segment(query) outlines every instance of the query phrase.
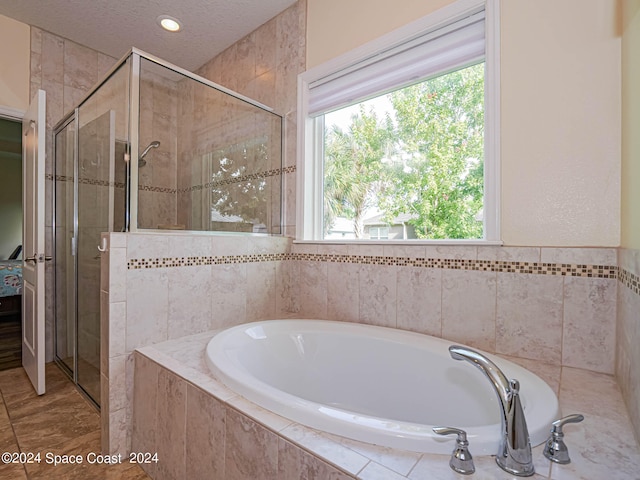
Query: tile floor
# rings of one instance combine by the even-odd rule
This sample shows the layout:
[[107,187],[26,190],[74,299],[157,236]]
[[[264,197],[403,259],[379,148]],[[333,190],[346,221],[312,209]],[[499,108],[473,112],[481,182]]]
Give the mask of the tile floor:
[[[30,454],[41,454],[41,463],[23,464],[6,464],[0,460],[0,478],[14,480],[47,478],[55,480],[80,479],[85,480],[100,479],[135,480],[148,478],[140,467],[125,462],[114,465],[87,464],[89,452],[100,454],[100,416],[55,364],[46,364],[47,394],[40,396],[36,395],[23,369],[16,368],[0,372],[0,455],[4,452]],[[83,464],[52,465],[46,461],[54,455],[82,456]]]

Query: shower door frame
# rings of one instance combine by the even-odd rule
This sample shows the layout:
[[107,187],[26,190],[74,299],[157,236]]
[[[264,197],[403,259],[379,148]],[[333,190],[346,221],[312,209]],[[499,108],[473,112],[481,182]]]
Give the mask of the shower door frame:
[[[95,85],[87,92],[71,111],[65,114],[59,122],[54,126],[52,134],[53,144],[53,169],[54,173],[53,186],[54,213],[52,217],[52,226],[53,230],[52,241],[53,252],[56,252],[56,217],[55,213],[56,195],[55,163],[57,158],[56,135],[62,131],[73,122],[75,126],[75,131],[73,160],[74,164],[73,171],[74,179],[73,194],[74,198],[73,205],[73,267],[74,291],[73,296],[74,302],[72,308],[74,314],[73,351],[73,368],[69,367],[58,355],[57,347],[58,343],[57,332],[57,296],[55,279],[53,283],[54,300],[53,359],[69,377],[84,396],[100,411],[99,398],[94,400],[78,381],[78,297],[77,293],[78,275],[78,238],[79,230],[78,223],[79,207],[78,203],[79,191],[79,156],[80,134],[79,113],[82,106],[125,65],[130,57],[136,58],[131,50],[115,63]],[[125,183],[125,208],[124,231],[129,232],[129,220],[128,213],[130,209],[129,200],[130,182]],[[131,123],[131,114],[133,98],[129,90],[129,97],[126,103],[129,110],[126,116],[128,123],[128,133],[135,132],[137,142],[137,123],[134,129]],[[125,162],[128,158],[132,143],[129,140],[127,149],[125,153]]]
[[[118,66],[125,62],[130,56],[132,58],[130,83],[129,136],[129,146],[130,160],[137,157],[139,151],[140,109],[141,58],[145,59],[204,85],[219,91],[274,115],[280,119],[280,129],[281,133],[280,146],[281,158],[280,167],[282,167],[285,149],[284,117],[274,111],[275,109],[196,74],[134,47],[119,63]],[[126,209],[127,220],[124,231],[131,232],[154,232],[163,231],[159,229],[138,228],[138,161],[129,161],[129,176]],[[284,182],[280,183],[280,231],[284,232]],[[215,232],[199,230],[185,230],[181,233],[220,233]]]
[[77,340],[78,336],[77,286],[78,271],[77,258],[78,216],[78,175],[79,171],[78,162],[79,137],[78,132],[78,106],[58,123],[53,130],[53,170],[54,174],[53,183],[53,191],[54,211],[52,217],[52,249],[55,259],[57,251],[56,218],[57,191],[56,168],[58,151],[56,139],[57,135],[65,130],[70,124],[74,123],[73,160],[73,235],[71,248],[72,252],[73,282],[75,286],[73,293],[73,303],[72,307],[74,328],[72,342],[73,340],[72,359],[73,364],[71,368],[63,359],[58,356],[57,301],[58,297],[55,264],[53,288],[54,300],[54,333],[53,352],[54,360],[77,386]]
[[[56,252],[56,222],[55,213],[56,191],[55,164],[57,152],[55,140],[57,134],[64,130],[70,123],[75,122],[74,154],[73,221],[74,225],[73,238],[73,275],[76,287],[74,291],[74,320],[73,370],[57,354],[57,297],[55,281],[53,286],[54,296],[54,360],[71,379],[83,394],[99,409],[100,407],[78,383],[78,302],[77,293],[78,271],[78,213],[79,137],[79,109],[131,58],[129,70],[127,125],[128,136],[125,157],[126,166],[124,221],[123,232],[157,232],[157,229],[138,229],[138,162],[130,160],[137,157],[139,149],[141,58],[145,59],[223,93],[277,116],[280,120],[281,137],[280,142],[281,167],[285,149],[284,118],[270,107],[198,75],[136,48],[132,47],[124,56],[120,58],[82,98],[76,105],[74,109],[65,114],[53,129],[53,193],[54,205],[52,247]],[[284,201],[284,182],[280,183],[280,230],[282,233],[285,210]],[[186,231],[183,233],[202,233],[202,231]]]

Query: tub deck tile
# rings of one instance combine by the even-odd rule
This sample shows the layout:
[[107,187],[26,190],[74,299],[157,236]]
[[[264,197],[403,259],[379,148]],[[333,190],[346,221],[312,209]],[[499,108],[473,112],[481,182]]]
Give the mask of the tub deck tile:
[[291,441],[302,447],[315,453],[334,465],[353,475],[357,475],[366,465],[370,460],[366,457],[358,453],[343,446],[339,443],[332,440],[321,432],[304,426],[299,424],[293,424],[280,432],[284,435]]
[[138,349],[137,351],[158,364],[172,371],[179,376],[218,398],[223,401],[226,401],[238,395],[226,387],[212,377],[211,374],[201,372],[199,368],[194,368],[190,365],[184,364],[172,357],[150,346]]
[[360,480],[405,480],[406,477],[395,472],[375,462],[371,461],[366,466],[358,475],[357,478]]
[[241,396],[237,395],[227,400],[227,403],[231,406],[236,408],[244,414],[256,421],[276,432],[280,432],[294,423],[294,422],[261,407],[247,400]]
[[[296,451],[296,457],[315,456],[320,464],[300,464],[296,471],[324,469],[323,462],[342,480],[343,475],[364,480],[403,478],[414,480],[445,480],[462,478],[448,467],[449,456],[401,451],[370,445],[321,432],[292,422],[259,407],[239,396],[217,381],[209,374],[204,358],[206,343],[216,332],[208,332],[139,349],[138,352],[228,405],[225,411],[244,415],[245,421],[256,421],[255,427],[268,437],[279,436],[278,443],[289,442]],[[629,418],[618,387],[612,376],[566,367],[555,367],[535,361],[509,358],[538,374],[558,392],[562,414],[584,413],[585,422],[567,427],[565,437],[573,462],[568,465],[553,465],[542,456],[542,446],[535,447],[533,453],[536,474],[531,479],[576,480],[599,478],[623,479],[632,478],[640,469],[640,450],[631,430]],[[475,456],[476,471],[474,478],[478,480],[512,480],[513,477],[498,468],[492,456]],[[616,446],[616,453],[602,448],[603,443]],[[282,469],[296,459],[283,458]],[[284,473],[270,465],[269,471],[274,474]],[[186,347],[190,351],[188,355],[179,350]],[[473,455],[473,443],[470,448]]]
[[340,471],[328,463],[288,441],[280,437],[278,447],[278,480],[322,479],[323,480],[353,480],[352,476]]
[[323,434],[330,439],[356,452],[389,469],[406,477],[420,459],[422,455],[421,453],[390,448],[358,441],[330,434]]
[[559,398],[563,415],[579,413],[586,417],[582,423],[568,425],[563,429],[567,446],[572,462],[567,465],[552,464],[550,477],[555,480],[605,478],[611,480],[622,480],[640,478],[640,453],[619,387],[613,376],[564,366],[562,373],[562,381]]

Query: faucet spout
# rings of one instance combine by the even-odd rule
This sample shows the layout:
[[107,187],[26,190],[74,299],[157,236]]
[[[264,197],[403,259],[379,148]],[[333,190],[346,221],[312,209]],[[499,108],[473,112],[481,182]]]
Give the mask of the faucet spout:
[[489,359],[478,352],[463,346],[453,345],[449,347],[450,356],[456,360],[465,360],[478,368],[491,383],[498,398],[501,418],[501,439],[499,449],[496,455],[496,461],[500,468],[514,475],[521,476],[532,476],[535,472],[532,459],[532,454],[527,425],[519,395],[519,382],[514,379],[508,380],[502,371]]

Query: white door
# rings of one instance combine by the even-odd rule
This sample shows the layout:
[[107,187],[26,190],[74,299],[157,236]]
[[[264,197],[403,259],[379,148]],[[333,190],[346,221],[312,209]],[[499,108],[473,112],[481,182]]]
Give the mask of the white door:
[[46,136],[45,91],[39,90],[28,109],[22,122],[23,142],[23,207],[24,211],[23,234],[23,283],[22,306],[23,315],[22,324],[22,364],[38,395],[45,394],[45,296],[45,234],[44,230],[45,216],[45,188],[44,184],[45,166],[45,140]]

